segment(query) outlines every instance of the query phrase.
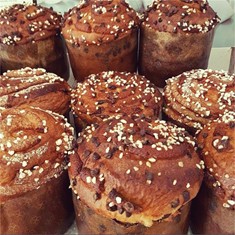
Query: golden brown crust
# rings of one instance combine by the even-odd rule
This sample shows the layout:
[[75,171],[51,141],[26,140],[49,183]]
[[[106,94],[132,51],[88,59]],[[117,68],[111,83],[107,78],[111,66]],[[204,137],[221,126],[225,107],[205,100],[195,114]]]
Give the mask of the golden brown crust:
[[133,117],[143,117],[150,119],[158,119],[162,108],[162,96],[158,89],[144,77],[133,73],[119,72],[110,71],[108,72],[103,72],[99,74],[89,76],[84,83],[78,84],[76,89],[72,91],[72,98],[71,103],[72,109],[76,116],[88,124],[99,122],[106,118],[120,114],[124,114],[124,113]]
[[205,125],[201,132],[199,133],[197,138],[202,158],[204,159],[206,168],[206,174],[205,181],[208,186],[212,188],[215,194],[219,199],[221,204],[226,208],[235,209],[235,174],[234,170],[235,154],[235,140],[234,136],[235,126],[235,114],[234,110],[229,112],[225,112],[221,117],[214,121]]
[[219,117],[223,114],[225,110],[232,110],[235,104],[234,95],[235,79],[235,75],[229,75],[223,71],[204,70],[198,69],[200,70],[192,70],[188,72],[185,72],[178,76],[167,80],[167,84],[164,90],[165,107],[163,109],[167,116],[190,129],[194,132],[201,129],[206,123]]
[[176,32],[185,33],[205,33],[209,31],[217,25],[219,21],[219,17],[217,15],[209,5],[207,1],[205,0],[155,0],[148,8],[145,13],[143,19],[143,23],[146,27],[150,27],[158,31],[163,32],[178,33]]
[[97,125],[92,125],[86,128],[78,139],[78,156],[72,156],[69,171],[71,183],[73,190],[87,206],[93,209],[98,213],[108,218],[112,218],[125,223],[141,223],[148,227],[152,225],[153,221],[170,219],[170,215],[174,214],[177,210],[196,196],[200,186],[203,174],[201,163],[194,149],[194,142],[190,136],[183,129],[159,120],[148,122],[143,119],[134,121],[131,117],[124,116],[108,120]]
[[0,36],[0,43],[8,45],[13,45],[24,44],[28,42],[33,42],[42,40],[47,38],[53,35],[59,34],[61,29],[61,16],[51,9],[37,5],[30,5],[16,4],[0,11],[0,23],[1,27]]
[[68,111],[69,107],[70,99],[70,89],[68,84],[63,79],[52,73],[48,73],[43,69],[38,69],[24,68],[24,69],[8,71],[1,76],[0,77],[0,106],[5,108],[18,107],[32,106],[41,108],[46,110],[50,110],[57,113],[64,114]]
[[19,195],[25,192],[30,191],[39,187],[54,177],[57,178],[67,167],[67,156],[72,153],[73,130],[63,117],[58,114],[36,108],[29,107],[22,109],[18,108],[2,110],[0,114],[0,177],[0,195],[1,199],[15,195]]
[[115,40],[119,38],[123,38],[127,34],[129,34],[138,27],[139,21],[138,17],[135,11],[129,7],[129,6],[125,1],[121,0],[103,0],[99,1],[89,0],[84,0],[75,7],[70,10],[65,16],[64,22],[62,30],[63,35],[67,42],[71,43],[75,46],[80,46],[80,44],[86,45],[93,44],[98,45]]

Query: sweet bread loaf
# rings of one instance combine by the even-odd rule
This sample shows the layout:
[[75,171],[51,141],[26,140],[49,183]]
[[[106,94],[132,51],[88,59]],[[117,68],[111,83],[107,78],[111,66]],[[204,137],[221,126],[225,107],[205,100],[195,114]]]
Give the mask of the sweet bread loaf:
[[158,119],[161,114],[163,101],[160,91],[144,77],[133,73],[109,71],[94,75],[90,75],[84,82],[77,85],[76,89],[72,90],[72,94],[71,107],[77,123],[79,127],[84,127],[93,123],[97,123],[111,116],[115,116],[119,114],[126,114],[132,116],[133,118],[144,117],[148,119]]
[[204,159],[206,171],[203,186],[200,191],[198,196],[193,203],[192,218],[192,230],[194,233],[205,234],[234,234],[235,232],[234,222],[235,214],[235,174],[234,170],[235,154],[235,111],[228,111],[219,118],[205,125],[204,127],[197,137],[201,157]]
[[6,72],[8,70],[13,70],[26,67],[39,68],[45,68],[48,72],[52,72],[60,76],[65,79],[69,79],[69,70],[67,58],[63,41],[60,34],[61,28],[61,16],[51,9],[37,5],[30,5],[16,4],[0,11],[0,24],[1,28],[0,33],[0,63],[2,67],[2,72]]
[[141,25],[140,48],[140,53],[139,72],[144,75],[159,87],[165,87],[165,80],[173,76],[179,75],[183,72],[193,69],[206,69],[208,64],[209,57],[213,40],[215,26],[219,23],[219,18],[210,6],[206,0],[199,0],[195,1],[191,0],[155,0],[152,5],[150,5],[144,14]]
[[73,155],[70,159],[69,175],[72,189],[78,230],[82,234],[134,234],[138,233],[145,234],[186,234],[188,229],[188,214],[191,200],[195,197],[198,191],[203,177],[202,164],[195,150],[195,144],[193,140],[184,129],[165,122],[157,120],[149,122],[143,119],[136,120],[127,116],[118,116],[88,127],[83,132],[79,134],[77,156]]
[[22,69],[8,71],[0,76],[0,107],[6,108],[32,106],[41,108],[46,110],[50,110],[64,115],[69,111],[70,99],[70,90],[69,86],[65,80],[52,73],[48,73],[43,69],[32,69],[27,67]]
[[99,1],[91,0],[83,1],[69,11],[65,16],[62,32],[67,45],[71,65],[74,76],[77,81],[83,81],[88,75],[110,70],[136,72],[137,66],[137,42],[139,19],[135,11],[123,0],[103,0]]
[[27,108],[22,109],[16,108],[3,110],[0,114],[0,215],[0,234],[61,234],[65,232],[71,224],[73,220],[73,214],[72,201],[67,172],[68,157],[73,153],[73,129],[65,120],[62,116],[48,111],[44,111],[38,108]]
[[214,120],[221,116],[227,110],[234,110],[235,100],[234,101],[235,91],[235,74],[230,75],[224,71],[202,70],[199,69],[185,72],[178,76],[167,80],[167,84],[164,90],[164,112],[170,120],[184,127],[193,134],[198,130],[199,130],[207,123],[212,120]]

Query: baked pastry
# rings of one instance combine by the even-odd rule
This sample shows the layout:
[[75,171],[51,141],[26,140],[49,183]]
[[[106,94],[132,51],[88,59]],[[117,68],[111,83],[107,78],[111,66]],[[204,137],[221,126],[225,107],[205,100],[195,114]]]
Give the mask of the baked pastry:
[[2,66],[2,72],[6,72],[8,70],[20,69],[25,67],[40,68],[45,68],[48,72],[52,72],[60,76],[65,79],[69,79],[69,70],[67,57],[63,40],[60,34],[61,28],[61,15],[58,14],[51,9],[36,5],[30,5],[16,4],[0,11],[0,24],[1,28],[0,33],[0,63]]
[[143,16],[141,27],[140,46],[140,53],[139,72],[144,75],[159,87],[165,87],[165,80],[173,76],[179,75],[183,72],[193,69],[206,69],[208,65],[208,61],[214,36],[214,27],[218,24],[219,19],[206,0],[164,0],[166,1],[156,0],[148,8]]
[[234,110],[235,102],[234,98],[235,94],[235,74],[230,75],[224,71],[202,70],[198,69],[183,73],[180,75],[167,80],[167,84],[164,90],[164,111],[168,119],[186,128],[189,132],[194,133],[202,128],[208,122],[216,119],[220,116],[227,110]]
[[0,234],[61,234],[65,232],[71,224],[73,220],[73,212],[71,192],[68,188],[69,184],[67,169],[68,158],[73,152],[73,129],[65,120],[62,116],[48,111],[44,111],[38,108],[28,108],[21,109],[18,108],[2,110],[0,114],[0,215]]
[[83,83],[79,83],[76,89],[72,90],[71,108],[74,114],[77,125],[82,128],[93,123],[97,123],[111,116],[114,116],[125,113],[135,118],[142,117],[149,119],[157,119],[161,115],[163,99],[160,91],[144,77],[133,73],[109,71],[94,75],[90,75]]
[[66,81],[56,75],[52,73],[48,73],[43,69],[39,69],[23,68],[23,69],[8,71],[3,74],[0,78],[0,107],[6,108],[32,106],[37,107],[59,113],[60,114],[64,114],[68,113],[70,104],[70,88]]
[[65,16],[62,32],[66,42],[69,54],[71,66],[75,79],[80,82],[84,80],[88,75],[110,70],[136,72],[137,66],[137,43],[139,19],[135,11],[123,0],[102,0],[98,1],[94,0],[89,0],[87,1],[83,1],[75,7],[70,10]]
[[203,185],[197,198],[193,203],[192,218],[192,229],[193,233],[206,234],[235,234],[234,220],[235,216],[235,174],[234,170],[235,154],[235,111],[229,111],[219,118],[204,126],[204,127],[197,137],[200,153],[205,162],[206,171]]
[[194,149],[194,142],[184,129],[159,120],[147,122],[143,119],[135,120],[127,116],[120,116],[88,127],[78,136],[78,156],[74,155],[70,159],[69,173],[73,196],[78,232],[82,234],[183,234],[188,232],[188,214],[191,200],[195,197],[199,189],[203,175],[200,159]]

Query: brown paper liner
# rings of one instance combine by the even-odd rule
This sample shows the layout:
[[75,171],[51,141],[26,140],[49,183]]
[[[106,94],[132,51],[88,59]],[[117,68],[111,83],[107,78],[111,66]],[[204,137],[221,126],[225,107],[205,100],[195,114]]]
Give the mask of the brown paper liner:
[[154,222],[153,226],[149,227],[145,227],[144,225],[140,224],[134,224],[122,223],[112,219],[103,217],[87,206],[79,200],[76,199],[76,195],[73,195],[73,199],[76,217],[76,221],[79,234],[187,234],[188,228],[188,218],[190,207],[190,202],[182,208],[181,215],[175,217],[174,221],[168,222]]
[[191,218],[191,229],[194,234],[235,234],[235,211],[227,208],[223,207],[223,203],[217,198],[213,192],[213,190],[209,188],[203,183],[199,193],[192,203]]
[[105,43],[101,43],[101,46],[91,44],[93,45],[85,46],[87,45],[73,46],[71,43],[67,42],[67,46],[71,65],[74,77],[79,82],[84,81],[84,78],[91,74],[96,74],[103,71],[120,71],[135,72],[137,67],[137,30],[124,37],[110,42]]
[[26,67],[37,68],[43,68],[47,70],[47,72],[51,72],[56,74],[68,81],[69,75],[69,68],[67,56],[64,43],[61,36],[52,36],[50,38],[33,43],[31,42],[25,44],[19,45],[10,45],[0,44],[0,63],[2,67],[2,73],[8,70],[13,70],[22,68]]
[[213,29],[206,33],[179,33],[159,32],[148,27],[142,25],[141,29],[140,44],[140,55],[139,70],[140,74],[144,75],[151,81],[159,87],[165,87],[165,80],[169,78],[180,74],[186,71],[199,68],[203,69],[207,68],[214,35],[214,29]]
[[71,192],[68,188],[69,182],[67,172],[64,172],[60,177],[51,179],[51,180],[37,189],[25,193],[21,195],[15,195],[13,197],[0,202],[0,234],[60,234],[66,232],[66,231],[72,223],[74,216],[72,204]]

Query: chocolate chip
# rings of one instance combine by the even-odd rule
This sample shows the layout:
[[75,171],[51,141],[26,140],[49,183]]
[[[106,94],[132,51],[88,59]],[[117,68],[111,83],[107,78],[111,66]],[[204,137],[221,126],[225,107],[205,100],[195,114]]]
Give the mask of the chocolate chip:
[[200,6],[200,11],[204,12],[202,11],[207,10],[207,4],[202,3]]
[[112,199],[116,198],[117,194],[117,192],[114,188],[109,192],[108,196],[111,200]]
[[103,104],[107,101],[103,100],[98,100],[97,103],[99,105]]
[[184,203],[185,202],[189,201],[190,197],[190,193],[186,190],[182,193],[184,199]]
[[100,144],[100,143],[98,139],[98,137],[92,137],[91,140],[91,141],[97,148]]
[[169,11],[168,11],[166,15],[169,17],[170,17],[178,12],[178,9],[174,6],[172,7],[171,7]]
[[95,124],[97,123],[93,124],[93,125],[96,130],[99,126],[99,124]]
[[97,39],[98,43],[102,43],[103,41],[103,39],[101,38],[99,38]]
[[97,111],[93,112],[93,114],[101,114],[104,109],[103,107],[97,107],[99,108],[95,110]]
[[89,150],[85,150],[84,154],[83,155],[86,159],[91,153],[91,151]]
[[125,202],[123,206],[123,207],[125,210],[126,211],[132,213],[134,210],[134,205],[133,204],[129,202]]
[[67,21],[68,25],[72,25],[73,23],[73,21],[71,20],[69,20]]
[[126,211],[126,217],[130,217],[132,214],[131,213]]
[[106,230],[106,227],[102,224],[99,225],[99,229],[102,235],[103,232],[103,235]]
[[97,176],[99,175],[100,169],[96,168],[92,170],[91,171],[91,175],[92,177]]
[[117,211],[117,205],[113,204],[114,205],[110,206],[110,201],[109,204],[108,202],[106,206],[107,210],[112,211]]
[[113,154],[119,149],[117,147],[113,147],[106,155],[106,158],[110,159],[111,157],[112,159]]
[[98,188],[100,192],[104,192],[105,190],[104,183],[105,185],[105,178],[103,181],[99,181],[98,186]]
[[186,156],[189,158],[192,158],[192,154],[188,149],[186,152]]
[[14,16],[10,16],[12,17],[9,17],[9,21],[13,22],[17,20],[18,19]]
[[204,132],[202,135],[203,138],[207,138],[208,137],[208,133]]
[[171,202],[171,207],[174,208],[178,207],[180,202],[179,199],[177,199]]
[[118,212],[121,214],[123,214],[124,210],[121,206],[119,209],[118,207]]
[[[74,141],[73,139],[72,144],[73,149],[76,149],[78,147],[78,143],[75,139]],[[81,140],[80,144],[82,142]]]
[[158,21],[156,20],[152,23],[155,25],[159,24],[158,23]]
[[72,186],[76,186],[77,182],[76,178],[75,178],[73,179],[72,180],[71,186],[72,184]]
[[132,129],[128,132],[132,135],[135,135],[136,134],[136,130],[134,129]]
[[44,128],[42,127],[43,128],[39,127],[37,129],[36,127],[36,132],[40,133],[44,133]]
[[235,126],[235,122],[234,121],[230,121],[229,124],[229,126],[232,130]]
[[98,200],[101,199],[101,194],[100,194],[96,192],[93,197],[96,202]]
[[111,97],[110,100],[111,104],[115,104],[116,103],[116,99],[113,97]]
[[146,171],[145,172],[145,176],[146,180],[148,180],[152,181],[154,177],[153,173]]
[[223,146],[223,150],[224,149],[228,147],[229,139],[222,139],[219,141],[219,145]]
[[99,154],[95,152],[93,155],[93,159],[95,160],[99,160],[101,157]]
[[117,87],[114,85],[109,85],[108,88],[112,90],[115,90]]

